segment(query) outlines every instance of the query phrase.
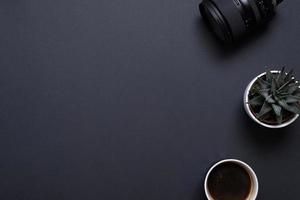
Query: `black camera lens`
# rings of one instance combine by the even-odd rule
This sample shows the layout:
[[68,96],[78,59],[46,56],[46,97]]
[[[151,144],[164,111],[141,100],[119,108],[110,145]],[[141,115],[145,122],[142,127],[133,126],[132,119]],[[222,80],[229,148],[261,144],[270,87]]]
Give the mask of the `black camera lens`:
[[203,0],[199,7],[203,18],[208,25],[211,29],[216,35],[222,41],[226,43],[231,43],[239,39],[241,36],[251,32],[261,25],[265,24],[272,19],[275,13],[275,8],[284,0]]

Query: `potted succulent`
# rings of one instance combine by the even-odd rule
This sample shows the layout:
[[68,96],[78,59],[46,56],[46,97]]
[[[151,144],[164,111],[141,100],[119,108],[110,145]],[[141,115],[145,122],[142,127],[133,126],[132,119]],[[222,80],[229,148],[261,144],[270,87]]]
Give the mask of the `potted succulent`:
[[269,128],[281,128],[289,125],[295,121],[299,117],[300,111],[300,90],[299,86],[300,84],[295,78],[292,69],[289,73],[285,72],[285,68],[281,69],[283,70],[277,71],[279,70],[268,71],[259,75],[250,82],[245,91],[244,96],[244,107],[247,113],[254,121],[263,126]]

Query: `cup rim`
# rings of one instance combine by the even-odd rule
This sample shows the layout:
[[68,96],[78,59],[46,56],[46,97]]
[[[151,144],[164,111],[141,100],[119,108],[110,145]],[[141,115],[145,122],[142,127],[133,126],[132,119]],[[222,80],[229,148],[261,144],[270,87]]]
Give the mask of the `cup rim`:
[[249,196],[248,195],[247,200],[255,200],[257,196],[259,187],[258,180],[256,175],[254,171],[249,165],[242,161],[237,159],[225,159],[217,162],[209,169],[206,175],[204,183],[204,188],[206,196],[208,200],[214,200],[212,196],[210,194],[207,184],[208,178],[214,168],[221,164],[226,162],[230,162],[238,164],[244,168],[248,172],[251,177],[252,181],[252,189]]

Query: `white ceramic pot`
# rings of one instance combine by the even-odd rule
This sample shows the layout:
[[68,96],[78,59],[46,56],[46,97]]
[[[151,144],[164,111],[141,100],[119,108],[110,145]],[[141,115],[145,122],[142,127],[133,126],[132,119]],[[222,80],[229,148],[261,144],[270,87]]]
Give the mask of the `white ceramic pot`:
[[251,167],[245,163],[239,160],[233,159],[226,159],[218,162],[211,167],[207,173],[206,176],[204,184],[204,188],[206,196],[208,200],[214,200],[209,191],[207,183],[208,179],[209,176],[213,169],[219,165],[226,162],[229,162],[237,164],[244,168],[248,173],[251,179],[251,185],[252,183],[251,190],[247,199],[245,200],[255,200],[257,196],[259,187],[258,181],[257,177],[255,173]]
[[[275,125],[273,125],[267,124],[261,121],[252,113],[250,109],[250,105],[247,103],[249,100],[249,94],[250,90],[255,82],[256,82],[259,77],[264,77],[262,76],[266,75],[266,72],[264,72],[253,79],[248,85],[244,93],[244,97],[243,99],[244,103],[244,107],[246,112],[252,120],[253,120],[259,124],[265,127],[274,129],[278,128],[282,128],[287,126],[294,122],[299,116],[300,115],[296,114],[295,115],[293,118],[286,122],[281,124]],[[273,70],[272,73],[278,73],[281,71],[277,71]]]

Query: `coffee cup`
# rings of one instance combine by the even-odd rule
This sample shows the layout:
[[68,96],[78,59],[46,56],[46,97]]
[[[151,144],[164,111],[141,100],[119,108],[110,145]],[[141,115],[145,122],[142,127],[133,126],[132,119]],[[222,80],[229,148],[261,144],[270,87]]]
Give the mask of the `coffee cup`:
[[255,200],[257,196],[258,192],[258,181],[257,177],[255,173],[251,167],[245,163],[239,160],[233,159],[226,159],[218,162],[211,167],[207,173],[204,184],[204,188],[206,196],[208,200],[228,200],[226,199],[235,200]]

